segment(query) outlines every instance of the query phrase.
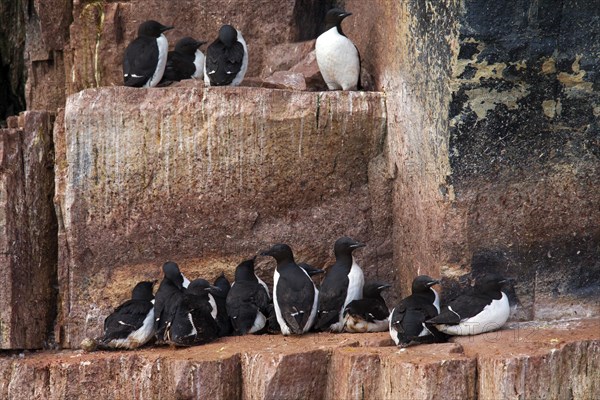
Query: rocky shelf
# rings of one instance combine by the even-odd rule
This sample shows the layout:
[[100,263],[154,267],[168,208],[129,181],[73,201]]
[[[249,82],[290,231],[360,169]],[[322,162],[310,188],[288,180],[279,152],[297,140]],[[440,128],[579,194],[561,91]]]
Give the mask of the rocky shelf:
[[600,318],[542,323],[514,324],[504,330],[476,336],[454,339],[451,343],[415,346],[405,349],[395,348],[386,332],[374,334],[310,334],[298,337],[271,335],[222,338],[208,345],[177,349],[165,347],[126,352],[96,352],[70,351],[19,353],[0,357],[0,398],[13,399],[206,399],[546,399],[592,399],[600,397]]

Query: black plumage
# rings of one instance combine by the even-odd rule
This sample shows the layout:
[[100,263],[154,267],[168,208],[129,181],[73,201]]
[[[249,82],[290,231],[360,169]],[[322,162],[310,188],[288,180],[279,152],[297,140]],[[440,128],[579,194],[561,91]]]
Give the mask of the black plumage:
[[178,346],[190,346],[208,343],[219,337],[219,327],[216,318],[215,304],[210,297],[210,291],[219,289],[209,284],[205,279],[197,279],[192,281],[181,297],[177,301],[172,321],[165,330],[165,341]]
[[273,300],[275,309],[278,314],[277,320],[284,335],[306,333],[312,326],[316,313],[317,292],[313,282],[308,275],[308,273],[296,264],[291,248],[285,244],[277,244],[261,254],[274,257],[277,263],[274,279],[274,291]]
[[392,311],[390,318],[390,323],[389,328],[391,337],[397,345],[404,347],[413,344],[438,341],[443,341],[447,337],[430,324],[426,323],[427,320],[437,315],[439,311],[439,299],[436,292],[430,287],[440,282],[422,274],[414,279],[412,285],[412,293],[401,301]]
[[326,272],[322,269],[317,268],[309,264],[305,263],[298,263],[298,267],[299,266],[307,272],[310,277],[314,276]]
[[344,308],[350,301],[361,298],[364,282],[362,271],[357,265],[353,268],[358,268],[354,272],[355,276],[350,277],[354,264],[352,253],[355,249],[365,246],[363,244],[355,241],[348,237],[342,237],[335,242],[334,249],[336,260],[335,264],[328,269],[324,279],[320,287],[319,296],[318,314],[315,326],[316,329],[323,330],[341,331],[343,327],[342,321]]
[[388,324],[389,310],[381,294],[382,291],[391,286],[389,284],[374,282],[370,282],[363,287],[363,298],[352,301],[347,305],[344,311],[344,330],[348,332],[380,332],[388,329]]
[[270,297],[266,285],[256,276],[254,268],[254,258],[242,262],[236,267],[234,283],[227,297],[227,311],[231,319],[235,334],[240,335],[259,332],[265,327],[268,316],[268,308],[270,301]]
[[211,86],[224,86],[236,83],[239,74],[245,74],[245,67],[247,67],[247,55],[243,40],[234,27],[230,25],[224,25],[220,28],[218,38],[208,46],[205,58],[205,82]]
[[[131,42],[126,48],[123,61],[124,84],[131,87],[154,86],[161,80],[165,68],[168,46],[168,44],[162,33],[174,27],[169,26],[165,26],[156,21],[150,20],[141,24],[138,30],[138,37]],[[161,52],[159,45],[165,46]],[[164,60],[161,60],[162,51]],[[153,85],[151,81],[155,81]]]
[[495,273],[489,273],[476,280],[473,290],[458,297],[447,304],[436,317],[430,318],[427,322],[435,325],[437,329],[451,335],[471,335],[486,332],[500,328],[507,320],[510,314],[510,308],[507,296],[502,291],[502,285],[508,280]]
[[131,299],[126,301],[115,309],[104,321],[104,336],[98,340],[99,347],[132,349],[143,345],[149,341],[152,337],[154,332],[153,305],[152,301],[154,298],[152,291],[153,285],[156,282],[144,281],[138,283],[132,291]]
[[219,328],[219,337],[232,335],[233,329],[230,318],[227,312],[226,305],[226,300],[231,287],[230,283],[223,273],[215,279],[214,286],[218,289],[211,289],[209,292],[213,295],[217,308],[217,321]]
[[155,295],[154,314],[155,312],[155,333],[156,337],[159,342],[165,340],[165,330],[171,324],[175,314],[177,306],[182,297],[185,290],[183,286],[184,278],[179,269],[178,265],[174,262],[166,262],[163,266],[164,277]]
[[[173,51],[169,51],[165,70],[163,78],[163,81],[179,81],[192,78],[200,78],[203,71],[204,57],[201,53],[197,55],[198,48],[207,42],[198,41],[191,37],[184,37],[177,42]],[[196,65],[194,62],[197,56],[201,59],[201,67],[199,72]]]

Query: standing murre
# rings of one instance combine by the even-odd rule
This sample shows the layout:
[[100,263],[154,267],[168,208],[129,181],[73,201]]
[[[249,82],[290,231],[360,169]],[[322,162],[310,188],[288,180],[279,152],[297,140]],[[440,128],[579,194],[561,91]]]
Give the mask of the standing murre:
[[227,297],[227,311],[231,319],[235,333],[238,335],[244,335],[248,333],[256,333],[264,329],[269,315],[269,304],[271,300],[267,286],[255,273],[254,266],[255,259],[253,258],[242,262],[236,267],[234,283]]
[[444,307],[438,316],[431,318],[427,322],[434,325],[438,330],[449,335],[474,335],[499,329],[505,324],[510,314],[510,307],[507,295],[501,289],[502,284],[508,280],[496,274],[487,274],[476,280],[472,294],[462,294]]
[[203,79],[204,73],[204,68],[205,56],[198,48],[207,42],[198,41],[191,37],[185,37],[178,40],[173,51],[169,51],[165,70],[162,81],[166,82],[179,81],[187,79]]
[[209,284],[205,279],[194,279],[190,284],[181,297],[179,297],[174,309],[172,321],[166,328],[165,333],[164,340],[168,343],[178,346],[190,346],[208,343],[219,337],[219,328],[217,320],[217,307],[214,298],[210,292],[221,289]]
[[123,66],[124,82],[125,86],[138,87],[155,87],[161,80],[165,70],[167,60],[168,48],[168,40],[162,33],[173,28],[172,26],[165,26],[154,20],[148,20],[141,24],[138,29],[138,37],[131,42],[126,48],[123,61]]
[[316,40],[315,47],[315,53],[318,66],[321,73],[327,85],[330,90],[355,90],[361,88],[360,79],[361,62],[358,50],[352,41],[346,37],[341,28],[341,21],[352,14],[339,9],[333,9],[327,12],[325,20],[325,32],[320,35]]
[[230,283],[223,273],[214,280],[214,286],[219,290],[211,289],[209,292],[213,295],[217,308],[217,321],[219,328],[219,336],[221,337],[230,335],[233,331],[233,329],[230,318],[227,312],[226,305],[226,299],[231,288],[231,284]]
[[181,273],[177,264],[169,261],[163,265],[163,269],[164,277],[160,284],[155,296],[154,312],[155,316],[155,335],[158,342],[164,341],[165,335],[165,331],[172,322],[176,311],[176,308],[185,290],[184,281],[185,277]]
[[329,330],[333,332],[341,332],[344,326],[343,317],[343,312],[345,308],[351,301],[361,299],[364,285],[364,276],[362,270],[355,260],[352,254],[355,249],[366,246],[363,244],[355,241],[348,237],[342,237],[337,240],[334,245],[334,250],[336,261],[334,265],[328,269],[320,288],[318,303],[318,315],[315,328],[321,330]]
[[318,291],[307,272],[296,264],[291,248],[285,244],[277,244],[260,254],[274,257],[277,263],[274,274],[273,295],[273,304],[277,321],[283,335],[300,334],[308,332],[312,326],[317,312]]
[[363,286],[363,298],[358,300],[351,301],[344,309],[343,322],[344,323],[343,330],[347,332],[355,333],[374,332],[382,332],[388,330],[388,318],[390,313],[385,301],[381,295],[381,291],[390,287],[387,283],[371,282]]
[[120,349],[135,349],[147,343],[154,335],[154,305],[153,286],[155,282],[148,281],[138,282],[132,291],[131,299],[118,306],[104,321],[104,336],[98,340],[98,344],[101,348]]
[[446,336],[438,331],[436,328],[425,322],[438,315],[440,309],[439,294],[431,287],[440,282],[426,275],[420,275],[413,280],[411,294],[400,301],[400,302],[392,311],[390,315],[389,328],[390,335],[397,346],[406,347],[413,344],[437,342],[446,340]]
[[205,58],[204,79],[206,86],[236,86],[241,83],[246,73],[248,66],[248,52],[246,43],[241,33],[230,25],[224,25],[220,28],[218,38],[208,46]]

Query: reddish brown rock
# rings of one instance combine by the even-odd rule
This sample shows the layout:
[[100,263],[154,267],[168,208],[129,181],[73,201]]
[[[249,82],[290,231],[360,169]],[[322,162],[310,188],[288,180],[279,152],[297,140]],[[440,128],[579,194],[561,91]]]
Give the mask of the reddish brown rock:
[[24,112],[19,129],[6,129],[0,130],[0,273],[4,278],[5,285],[0,293],[0,349],[41,349],[50,340],[48,336],[55,314],[56,300],[55,296],[57,243],[55,238],[57,227],[52,201],[54,190],[52,125],[53,117],[47,112]]
[[285,71],[279,71],[264,79],[267,83],[272,85],[279,89],[300,90],[306,90],[307,86],[306,84],[304,75],[297,73]]
[[265,53],[264,62],[264,67],[260,74],[261,77],[265,78],[270,76],[279,71],[287,71],[302,61],[310,52],[314,50],[315,40],[309,40],[311,41],[289,43],[285,43],[278,45],[269,47]]
[[297,64],[292,67],[290,71],[302,74],[305,78],[306,84],[308,89],[314,91],[323,91],[328,89],[323,79],[317,64],[316,59],[315,51],[314,50],[309,53]]
[[[187,276],[214,279],[222,270],[230,274],[239,262],[276,242],[288,242],[300,260],[322,267],[333,261],[333,241],[346,234],[368,243],[357,255],[368,278],[389,279],[389,211],[385,206],[390,195],[389,182],[381,162],[385,128],[384,102],[379,94],[354,92],[315,93],[251,88],[202,88],[185,86],[155,89],[111,88],[84,91],[70,97],[65,111],[64,130],[57,129],[57,206],[60,217],[60,276],[62,320],[58,322],[64,334],[59,341],[65,346],[77,346],[85,336],[99,336],[102,321],[113,307],[125,298],[138,280],[160,278],[160,266],[167,260],[176,260]],[[257,272],[270,285],[274,266],[271,258],[258,258]]]

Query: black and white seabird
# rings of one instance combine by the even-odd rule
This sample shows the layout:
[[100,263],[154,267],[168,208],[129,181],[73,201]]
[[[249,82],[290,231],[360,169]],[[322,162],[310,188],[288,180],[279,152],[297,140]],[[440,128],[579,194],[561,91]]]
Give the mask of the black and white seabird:
[[397,346],[406,347],[412,344],[438,342],[445,340],[445,335],[441,333],[434,327],[426,323],[426,321],[438,315],[440,309],[439,294],[431,287],[440,282],[426,275],[420,275],[413,280],[412,285],[412,291],[410,295],[401,300],[399,304],[393,309],[390,315],[389,328],[390,335]]
[[155,322],[154,326],[156,338],[160,342],[164,340],[165,330],[171,324],[174,317],[177,306],[185,290],[184,281],[184,276],[180,271],[178,265],[174,262],[166,262],[163,266],[164,277],[155,295],[155,302],[154,306]]
[[207,86],[237,86],[242,82],[248,67],[248,52],[245,40],[240,32],[230,25],[224,25],[220,28],[218,38],[208,46],[205,59],[204,76],[204,81]]
[[277,263],[274,274],[273,301],[276,317],[283,335],[300,334],[308,332],[312,326],[317,312],[318,291],[307,272],[296,264],[291,248],[285,244],[277,244],[261,254],[274,257]]
[[154,305],[153,286],[155,282],[144,281],[137,284],[132,291],[131,299],[118,306],[104,321],[104,335],[98,342],[101,347],[117,349],[132,349],[140,347],[149,341],[154,336]]
[[198,48],[207,42],[198,41],[191,37],[185,37],[177,41],[173,51],[169,51],[165,71],[162,80],[166,82],[177,81],[188,79],[203,79],[204,73],[204,55]]
[[330,90],[353,90],[360,89],[360,70],[361,66],[360,57],[358,50],[351,40],[344,35],[341,26],[341,21],[352,14],[339,9],[332,9],[326,14],[325,23],[325,32],[320,35],[316,40],[315,47],[315,53],[318,66],[321,73],[327,85]]
[[266,325],[268,316],[270,299],[268,288],[264,282],[255,274],[254,265],[254,258],[242,262],[236,267],[234,283],[227,297],[227,311],[231,319],[233,325],[234,331],[237,335],[244,335],[250,333],[256,333],[262,330]]
[[228,336],[234,331],[226,308],[226,299],[230,290],[231,286],[228,280],[222,272],[215,280],[214,285],[219,290],[211,289],[209,292],[213,295],[217,308],[217,320],[219,327],[219,337]]
[[126,48],[123,62],[124,86],[141,87],[155,87],[161,80],[165,70],[168,52],[168,40],[162,33],[173,28],[172,26],[165,26],[154,20],[148,20],[140,25],[138,31],[138,37],[131,42]]
[[165,330],[165,341],[178,346],[190,346],[208,343],[219,337],[219,327],[217,321],[217,307],[214,298],[210,292],[219,289],[203,279],[197,279],[191,282],[191,283],[177,302],[172,321]]
[[352,253],[355,249],[366,246],[363,244],[355,241],[348,237],[342,237],[337,240],[334,245],[334,251],[336,259],[335,264],[328,269],[320,288],[318,306],[318,314],[315,327],[319,330],[329,330],[333,332],[341,332],[344,326],[343,317],[343,312],[345,308],[351,301],[361,299],[364,285],[364,278],[362,270],[353,257]]
[[510,308],[507,295],[501,289],[502,284],[508,280],[496,274],[487,274],[475,281],[473,293],[460,295],[443,308],[439,315],[426,321],[432,324],[439,330],[449,335],[474,335],[498,329],[504,325],[510,314]]
[[346,307],[344,311],[344,331],[354,333],[377,332],[382,332],[388,330],[388,318],[390,313],[385,301],[381,295],[381,291],[391,286],[388,284],[375,282],[371,282],[363,286],[363,299],[351,301]]

